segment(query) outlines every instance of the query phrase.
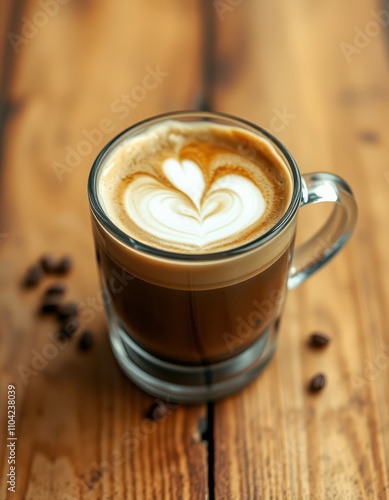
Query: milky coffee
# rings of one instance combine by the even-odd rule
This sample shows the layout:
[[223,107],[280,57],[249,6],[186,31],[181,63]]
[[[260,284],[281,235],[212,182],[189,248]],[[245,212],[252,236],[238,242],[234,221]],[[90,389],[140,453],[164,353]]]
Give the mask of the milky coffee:
[[138,241],[162,250],[178,253],[209,253],[227,250],[250,242],[268,231],[283,215],[290,201],[291,191],[289,174],[282,162],[267,143],[251,134],[235,128],[208,124],[190,124],[168,121],[150,128],[147,132],[128,140],[113,152],[100,178],[99,197],[110,219],[123,231]]
[[[243,129],[210,123],[206,121],[189,123],[166,120],[116,143],[105,157],[101,168],[97,186],[100,203],[109,220],[133,240],[126,243],[105,228],[95,219],[93,224],[100,268],[117,324],[139,346],[153,356],[178,364],[205,365],[227,359],[243,351],[257,340],[271,337],[281,311],[293,244],[294,225],[291,224],[260,246],[241,253],[235,251],[240,247],[255,240],[269,231],[285,213],[291,200],[292,183],[288,168],[269,141]],[[215,252],[230,251],[235,255],[215,257]],[[158,250],[152,252],[138,242]]]

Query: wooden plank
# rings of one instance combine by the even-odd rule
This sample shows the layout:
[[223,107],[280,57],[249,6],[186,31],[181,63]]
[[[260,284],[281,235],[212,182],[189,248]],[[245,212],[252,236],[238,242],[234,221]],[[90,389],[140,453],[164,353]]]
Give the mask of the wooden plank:
[[[98,287],[86,192],[87,175],[95,156],[107,141],[132,123],[150,115],[175,109],[194,107],[200,91],[201,24],[198,1],[190,0],[181,5],[172,0],[146,0],[55,3],[59,10],[45,22],[40,1],[26,1],[12,30],[23,36],[24,19],[40,25],[12,57],[12,73],[2,77],[11,79],[4,99],[12,105],[3,138],[2,195],[5,208],[2,212],[0,232],[9,234],[1,243],[0,297],[1,301],[0,406],[5,407],[7,384],[15,384],[17,394],[17,498],[40,499],[206,498],[207,490],[206,444],[200,440],[199,422],[206,417],[205,406],[172,409],[155,423],[145,416],[154,401],[129,382],[119,369],[110,352]],[[89,305],[93,318],[86,326],[95,332],[95,345],[90,353],[79,353],[76,340],[60,347],[50,338],[56,327],[53,321],[36,315],[43,284],[37,291],[23,291],[19,284],[26,267],[47,251],[59,256],[69,253],[75,258],[75,269],[67,279],[69,298]],[[144,91],[141,82],[148,72],[162,72],[154,90]],[[8,498],[4,478],[8,468],[3,448],[0,454],[1,485],[0,499]],[[6,412],[2,411],[0,417],[0,442],[5,444]],[[24,382],[20,371],[22,366],[35,370]],[[119,103],[122,94],[130,94],[130,104]],[[66,171],[59,175],[58,164],[65,165]],[[37,365],[40,355],[42,366]]]
[[[215,479],[216,499],[261,498],[387,498],[389,486],[389,430],[388,401],[389,333],[385,311],[389,293],[387,248],[388,244],[387,225],[389,177],[387,164],[388,146],[383,134],[388,127],[389,106],[386,34],[370,11],[385,8],[372,1],[359,4],[352,2],[290,2],[283,0],[258,2],[245,0],[218,22],[217,66],[220,71],[214,102],[217,109],[244,117],[271,130],[278,110],[286,109],[291,116],[285,126],[273,131],[293,153],[302,171],[327,170],[345,177],[354,189],[360,208],[359,224],[352,242],[328,267],[289,295],[282,326],[278,353],[259,379],[240,394],[215,405]],[[307,333],[317,329],[326,331],[334,339],[324,352],[311,352],[306,345]],[[314,207],[301,212],[299,235],[304,240],[322,216]],[[328,387],[318,396],[307,395],[305,387],[310,377],[320,370],[328,375]],[[374,34],[365,39],[363,49],[355,45],[356,27]],[[349,63],[342,50],[342,42],[357,47]]]

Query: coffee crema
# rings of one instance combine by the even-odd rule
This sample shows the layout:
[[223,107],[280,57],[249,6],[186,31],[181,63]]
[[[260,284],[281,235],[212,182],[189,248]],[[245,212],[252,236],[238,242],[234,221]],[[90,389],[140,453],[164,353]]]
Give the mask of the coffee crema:
[[142,133],[124,141],[116,147],[106,160],[99,179],[98,192],[100,201],[109,219],[121,230],[138,241],[161,250],[184,254],[203,254],[223,251],[238,247],[256,239],[271,229],[286,211],[291,199],[291,179],[289,171],[275,150],[269,143],[249,132],[235,127],[204,123],[184,123],[170,120],[161,124],[152,126]]

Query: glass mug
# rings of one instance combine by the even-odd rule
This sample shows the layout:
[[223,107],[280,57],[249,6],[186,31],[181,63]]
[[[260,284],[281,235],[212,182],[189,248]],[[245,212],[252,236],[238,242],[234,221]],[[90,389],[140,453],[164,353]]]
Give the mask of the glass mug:
[[[94,162],[88,181],[88,190],[96,252],[108,321],[109,335],[114,354],[123,371],[141,388],[152,395],[182,403],[194,403],[214,400],[238,391],[254,379],[270,360],[276,348],[278,329],[287,291],[299,285],[335,255],[350,237],[356,222],[357,206],[351,190],[344,180],[330,173],[300,174],[293,157],[279,141],[262,128],[235,117],[213,112],[176,112],[155,117],[137,124],[122,132],[105,147]],[[292,180],[291,199],[286,212],[268,232],[255,240],[233,249],[210,254],[179,254],[158,249],[137,241],[116,227],[104,211],[98,195],[99,176],[111,153],[125,141],[145,131],[152,126],[169,119],[174,121],[216,123],[248,131],[265,140],[275,149],[289,171]],[[298,211],[303,206],[320,202],[331,202],[335,206],[326,224],[308,241],[294,250],[294,243]],[[249,148],[242,144],[242,155],[250,154]]]

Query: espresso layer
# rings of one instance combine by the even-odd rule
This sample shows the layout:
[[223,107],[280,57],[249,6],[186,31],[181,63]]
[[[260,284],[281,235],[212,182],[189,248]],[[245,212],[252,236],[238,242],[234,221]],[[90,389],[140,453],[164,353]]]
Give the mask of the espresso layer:
[[208,253],[226,250],[245,244],[257,238],[272,228],[285,212],[290,202],[291,192],[291,182],[289,172],[271,145],[253,134],[236,128],[219,125],[167,121],[121,143],[106,160],[99,179],[99,198],[110,220],[123,231],[138,241],[160,249],[180,253]]

